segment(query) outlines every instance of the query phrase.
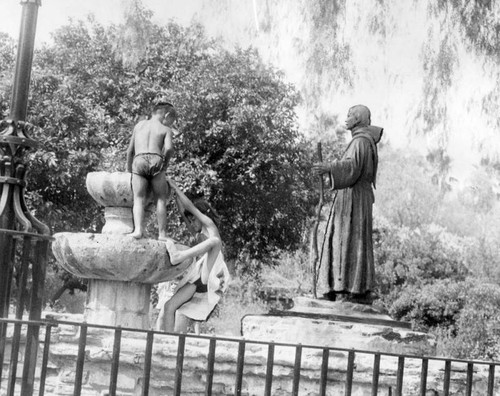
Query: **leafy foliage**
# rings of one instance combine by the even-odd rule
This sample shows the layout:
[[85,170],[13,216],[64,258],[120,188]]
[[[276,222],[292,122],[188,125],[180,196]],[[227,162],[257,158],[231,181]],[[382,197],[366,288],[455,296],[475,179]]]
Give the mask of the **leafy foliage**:
[[441,279],[442,280],[427,284],[422,287],[416,285],[412,285],[402,290],[390,308],[390,315],[398,319],[410,320],[418,329],[425,330],[437,326],[446,328],[453,332],[460,313],[464,307],[466,298],[467,283],[462,281],[457,282]]
[[456,337],[446,339],[444,343],[445,353],[464,358],[479,358],[497,360],[500,358],[500,330],[499,326],[500,320],[500,289],[497,285],[485,283],[481,281],[475,281],[470,288],[466,288],[467,294],[466,304],[460,314],[456,323]]
[[[291,85],[285,83],[277,71],[263,64],[255,51],[250,49],[225,50],[206,36],[199,24],[185,28],[173,23],[160,27],[151,22],[151,14],[137,3],[125,25],[104,27],[91,18],[71,23],[55,32],[52,43],[37,51],[34,62],[29,121],[36,127],[31,134],[45,146],[30,154],[30,203],[36,215],[51,225],[55,232],[65,230],[98,232],[102,226],[99,208],[85,191],[86,174],[97,169],[124,170],[126,149],[134,124],[140,119],[148,116],[152,102],[162,96],[168,96],[174,103],[180,115],[174,140],[175,156],[167,173],[193,196],[205,196],[221,217],[221,230],[230,258],[247,257],[265,260],[275,248],[293,248],[300,243],[312,196],[305,187],[308,164],[302,161],[306,147],[297,130],[294,109],[299,99]],[[13,48],[3,38],[0,42],[0,59],[8,59]],[[140,51],[133,51],[140,35]]]
[[449,356],[471,359],[488,359],[497,360],[500,356],[500,350],[498,346],[500,341],[500,331],[498,327],[500,315],[500,289],[498,285],[490,284],[472,278],[465,281],[456,282],[445,280],[440,280],[420,288],[413,286],[405,289],[391,307],[391,314],[400,319],[410,320],[421,330],[431,330],[438,336],[440,353]]
[[437,335],[439,352],[448,356],[489,359],[498,359],[498,309],[495,305],[500,288],[495,282],[499,280],[498,264],[499,258],[497,236],[498,228],[494,221],[498,208],[489,186],[481,181],[487,176],[481,173],[475,176],[476,188],[464,190],[457,193],[444,190],[434,180],[439,178],[439,161],[428,163],[412,155],[396,153],[387,149],[381,153],[380,176],[378,185],[374,236],[378,291],[382,303],[394,318],[412,321],[415,328],[432,332]]
[[477,0],[473,1],[457,0],[437,0],[439,1],[430,3],[431,12],[441,12],[445,11],[451,14],[453,20],[457,21],[462,30],[472,46],[488,55],[494,57],[498,56],[500,49],[498,39],[498,33],[500,30],[500,24],[494,10],[495,2],[491,0]]
[[434,222],[439,212],[442,199],[441,191],[431,182],[435,168],[430,168],[425,159],[412,153],[397,151],[385,146],[380,152],[380,160],[377,181],[376,201],[375,205],[379,213],[383,213],[389,222],[397,226],[414,229],[423,224],[429,224]]
[[465,254],[462,240],[451,235],[441,228],[434,226],[423,227],[417,230],[396,227],[389,224],[383,225],[379,224],[376,229],[374,241],[375,258],[377,265],[377,282],[380,294],[391,300],[400,293],[401,289],[411,286],[419,287],[433,282],[437,280],[444,279],[457,282],[464,280],[469,271],[466,265]]
[[13,39],[5,33],[0,32],[0,115],[2,118],[6,118],[7,114],[9,95],[11,91],[11,84],[14,67],[15,55],[15,47]]

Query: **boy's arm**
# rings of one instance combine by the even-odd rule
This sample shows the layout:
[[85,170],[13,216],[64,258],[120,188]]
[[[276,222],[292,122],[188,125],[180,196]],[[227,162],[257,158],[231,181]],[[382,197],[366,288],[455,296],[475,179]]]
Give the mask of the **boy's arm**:
[[127,172],[131,173],[132,171],[132,165],[135,152],[134,142],[135,140],[135,127],[127,150]]
[[167,168],[169,163],[169,161],[172,156],[174,151],[173,147],[172,138],[172,132],[171,128],[167,128],[167,131],[165,135],[163,147],[163,153],[165,160],[165,168]]

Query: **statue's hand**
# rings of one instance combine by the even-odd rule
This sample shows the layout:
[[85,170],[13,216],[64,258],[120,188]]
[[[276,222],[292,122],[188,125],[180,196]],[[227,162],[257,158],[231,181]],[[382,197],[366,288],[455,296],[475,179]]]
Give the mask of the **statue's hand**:
[[327,164],[323,163],[315,163],[314,165],[313,163],[312,169],[313,173],[318,174],[316,175],[321,175],[330,171],[330,167]]

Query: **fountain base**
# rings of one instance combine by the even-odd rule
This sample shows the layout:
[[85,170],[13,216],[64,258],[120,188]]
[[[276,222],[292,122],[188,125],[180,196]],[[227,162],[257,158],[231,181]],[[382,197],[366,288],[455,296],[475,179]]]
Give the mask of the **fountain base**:
[[84,318],[87,323],[105,325],[147,329],[151,327],[150,324],[149,311],[151,284],[91,279],[87,296]]

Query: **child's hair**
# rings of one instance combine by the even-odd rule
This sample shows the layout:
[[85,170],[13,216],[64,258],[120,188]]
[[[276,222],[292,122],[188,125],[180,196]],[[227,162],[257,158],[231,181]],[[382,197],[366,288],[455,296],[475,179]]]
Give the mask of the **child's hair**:
[[[218,224],[220,220],[220,216],[219,215],[215,210],[205,199],[201,198],[198,198],[192,201],[194,205],[200,212],[209,217],[217,224]],[[188,217],[189,216],[193,216],[190,212],[186,211],[184,211],[184,216]]]
[[153,114],[157,112],[158,110],[166,108],[167,112],[167,116],[168,115],[172,116],[175,120],[177,117],[177,113],[172,103],[171,103],[167,101],[159,101],[154,104],[152,112]]

